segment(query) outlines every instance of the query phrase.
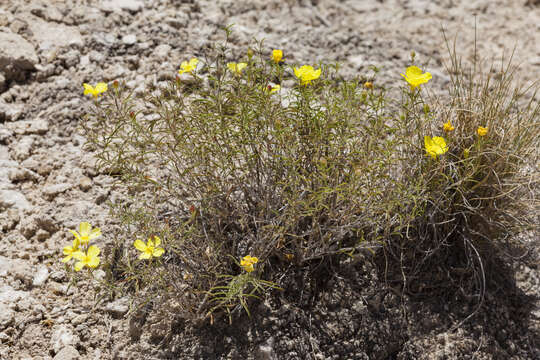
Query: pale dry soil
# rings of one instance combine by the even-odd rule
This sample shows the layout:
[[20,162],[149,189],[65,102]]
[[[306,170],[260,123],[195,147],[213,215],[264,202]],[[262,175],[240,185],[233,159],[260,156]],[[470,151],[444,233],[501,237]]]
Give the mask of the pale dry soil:
[[106,301],[94,307],[91,287],[84,283],[68,289],[68,279],[62,267],[60,249],[72,240],[68,231],[84,220],[101,227],[104,234],[97,243],[104,248],[111,239],[108,233],[116,223],[108,213],[107,202],[120,200],[123,194],[111,186],[113,179],[97,169],[94,156],[82,149],[85,139],[77,128],[91,101],[82,95],[82,82],[125,80],[129,86],[140,91],[147,85],[173,78],[180,62],[193,56],[203,56],[205,47],[224,36],[221,27],[234,23],[233,48],[240,57],[253,39],[265,39],[265,48],[282,48],[288,63],[340,62],[346,78],[369,73],[371,64],[382,69],[377,81],[390,87],[401,80],[399,73],[407,66],[411,49],[434,76],[429,88],[441,94],[449,84],[443,63],[448,56],[440,28],[456,41],[458,52],[467,58],[473,55],[475,23],[480,54],[487,58],[508,57],[514,48],[522,83],[540,79],[540,1],[534,0],[210,0],[0,0],[0,359],[420,359],[538,359],[540,320],[538,267],[532,263],[518,264],[515,276],[507,285],[490,291],[480,312],[456,330],[451,327],[471,313],[476,303],[447,302],[436,299],[399,298],[395,291],[387,291],[376,270],[361,262],[331,270],[323,286],[293,279],[284,293],[257,304],[252,318],[242,317],[231,327],[222,323],[195,328],[186,323],[129,318],[126,299]]

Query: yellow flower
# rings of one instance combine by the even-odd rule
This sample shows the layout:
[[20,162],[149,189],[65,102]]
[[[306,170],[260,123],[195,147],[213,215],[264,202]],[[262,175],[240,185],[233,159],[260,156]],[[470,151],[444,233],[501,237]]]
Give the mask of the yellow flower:
[[85,265],[91,268],[95,268],[99,265],[100,261],[99,256],[100,250],[97,246],[91,245],[88,249],[87,253],[80,251],[75,252],[73,255],[78,261],[74,267],[76,271],[80,271]]
[[94,88],[91,84],[83,83],[84,91],[84,95],[86,95],[90,94],[96,98],[102,93],[103,93],[108,90],[108,86],[107,84],[103,82],[98,82]]
[[487,135],[488,129],[489,128],[485,127],[479,126],[477,130],[477,134],[482,137],[486,135]]
[[401,74],[409,84],[412,90],[413,89],[414,89],[422,84],[427,83],[432,77],[432,75],[428,72],[424,73],[423,74],[421,69],[415,66],[411,66],[406,69],[406,74]]
[[453,131],[455,129],[453,125],[451,124],[450,119],[449,121],[443,124],[443,130],[447,132]]
[[149,259],[153,256],[154,257],[159,257],[163,255],[165,251],[162,247],[157,247],[161,244],[161,240],[158,236],[154,236],[153,239],[149,237],[147,244],[142,241],[138,239],[134,242],[134,247],[138,250],[142,252],[139,257],[139,259]]
[[251,257],[250,255],[246,255],[241,261],[240,264],[246,272],[250,273],[250,272],[254,271],[254,269],[253,265],[258,262],[258,258],[256,257]]
[[67,256],[62,259],[63,264],[64,263],[65,263],[72,259],[73,255],[77,252],[79,251],[80,240],[76,239],[72,241],[72,246],[65,246],[63,249],[63,254]]
[[432,138],[428,136],[424,136],[425,148],[426,152],[434,159],[436,159],[438,155],[442,155],[448,151],[448,148],[444,138],[440,137],[434,137]]
[[276,64],[282,61],[283,54],[282,50],[276,49],[275,48],[272,52],[272,56],[271,57],[272,59]]
[[79,233],[73,230],[69,230],[82,245],[88,245],[89,241],[90,241],[97,238],[97,237],[101,236],[101,232],[99,228],[96,228],[92,229],[92,226],[87,222],[81,222],[79,226]]
[[247,67],[247,63],[242,63],[244,62],[238,63],[231,62],[227,64],[228,69],[238,75],[241,75],[243,69]]
[[182,74],[186,72],[192,73],[196,68],[197,65],[199,61],[197,58],[193,58],[188,61],[183,61],[180,66],[181,68],[182,69],[177,72],[180,74]]
[[368,81],[364,83],[364,87],[368,89],[372,89],[373,87],[373,83]]
[[321,69],[320,68],[316,70],[311,66],[305,65],[304,65],[299,68],[294,68],[294,72],[295,76],[301,80],[301,84],[304,85],[310,84],[312,80],[318,79],[319,78],[321,73]]

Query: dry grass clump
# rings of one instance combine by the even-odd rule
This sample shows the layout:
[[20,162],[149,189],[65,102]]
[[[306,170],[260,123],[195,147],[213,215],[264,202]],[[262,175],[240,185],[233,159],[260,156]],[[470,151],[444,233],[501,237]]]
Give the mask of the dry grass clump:
[[467,299],[475,299],[480,307],[486,288],[486,276],[501,273],[500,264],[524,255],[531,246],[538,247],[537,240],[528,243],[520,242],[518,234],[525,233],[538,237],[538,209],[540,106],[535,100],[537,83],[527,87],[517,83],[515,76],[517,68],[511,65],[511,59],[498,68],[492,65],[486,73],[482,70],[476,53],[472,63],[465,65],[450,47],[451,61],[447,68],[451,81],[448,97],[438,98],[410,93],[403,103],[403,127],[412,141],[406,149],[412,155],[424,135],[436,135],[444,137],[447,147],[444,154],[434,159],[424,156],[420,150],[404,164],[403,180],[411,187],[418,190],[416,206],[422,208],[421,215],[408,224],[406,231],[386,240],[386,265],[388,278],[398,281],[409,294],[451,297],[463,296]]

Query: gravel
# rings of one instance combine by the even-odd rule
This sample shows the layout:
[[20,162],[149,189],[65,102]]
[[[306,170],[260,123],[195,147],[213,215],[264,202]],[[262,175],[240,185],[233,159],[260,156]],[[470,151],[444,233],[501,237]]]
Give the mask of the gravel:
[[[384,276],[368,260],[345,265],[323,276],[321,283],[307,283],[308,274],[284,281],[284,291],[252,304],[252,317],[238,316],[230,327],[225,319],[218,319],[214,325],[193,326],[176,319],[172,310],[160,309],[164,315],[130,312],[128,299],[105,298],[98,304],[94,301],[92,289],[97,283],[83,282],[70,287],[61,262],[63,247],[71,244],[72,236],[66,229],[75,229],[82,220],[100,227],[104,234],[97,242],[103,248],[114,240],[111,230],[116,222],[108,215],[107,200],[122,198],[123,194],[112,186],[114,179],[98,168],[95,157],[85,148],[79,125],[93,101],[82,94],[82,82],[123,80],[139,93],[148,84],[174,77],[181,62],[194,56],[202,58],[208,45],[223,38],[222,26],[233,24],[231,61],[243,55],[253,39],[264,39],[264,50],[282,48],[288,64],[315,64],[321,61],[342,63],[341,73],[347,78],[370,75],[373,64],[380,69],[375,85],[395,86],[413,49],[421,63],[429,63],[434,93],[447,89],[449,80],[443,65],[448,56],[440,29],[442,23],[451,41],[456,37],[460,53],[468,58],[475,46],[474,29],[477,23],[479,53],[488,59],[512,50],[518,40],[514,61],[521,66],[518,75],[524,84],[537,80],[540,69],[540,5],[538,1],[499,1],[496,5],[490,0],[448,1],[408,0],[363,1],[353,0],[189,0],[88,0],[45,1],[2,0],[0,19],[0,240],[0,359],[74,359],[144,358],[159,359],[526,359],[540,358],[538,347],[540,324],[538,293],[540,286],[537,264],[521,264],[514,281],[490,291],[480,312],[453,332],[452,327],[469,315],[477,302],[470,300],[400,298],[386,285]],[[98,280],[107,275],[101,270]]]

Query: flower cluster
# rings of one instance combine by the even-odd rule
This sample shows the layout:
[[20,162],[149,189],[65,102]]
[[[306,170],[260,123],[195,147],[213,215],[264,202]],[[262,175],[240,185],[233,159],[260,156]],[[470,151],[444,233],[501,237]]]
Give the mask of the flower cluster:
[[[90,244],[91,241],[101,236],[101,231],[98,227],[94,228],[87,222],[81,222],[79,226],[79,231],[69,230],[75,238],[72,242],[71,246],[65,246],[62,253],[66,256],[62,259],[62,263],[66,263],[73,259],[79,260],[74,265],[74,270],[79,271],[85,267],[92,268],[98,267],[100,263],[100,251],[99,247]],[[133,244],[135,248],[141,252],[138,259],[149,259],[153,257],[159,257],[163,255],[165,250],[159,246],[162,240],[157,236],[153,236],[153,238],[149,238],[146,244],[142,241],[138,239]]]
[[75,271],[79,271],[86,266],[89,268],[95,268],[99,266],[100,260],[99,256],[100,252],[99,247],[90,244],[91,241],[101,236],[101,232],[99,228],[94,228],[87,222],[81,222],[79,226],[79,232],[73,230],[69,230],[75,237],[71,246],[67,246],[63,248],[63,253],[65,256],[62,260],[62,262],[67,263],[74,257],[77,261],[74,266]]
[[253,257],[249,255],[246,256],[244,256],[240,263],[240,265],[246,272],[250,273],[254,271],[254,269],[253,265],[259,262],[257,257]]
[[[439,136],[432,137],[428,136],[424,136],[424,148],[428,155],[435,159],[439,156],[445,154],[448,150],[448,146],[445,139]],[[415,66],[409,66],[406,70],[405,74],[401,74],[413,90],[432,79],[432,75],[428,72],[424,72],[419,68]],[[443,124],[443,129],[447,134],[455,130],[455,128],[449,119],[447,122]],[[487,127],[478,126],[477,133],[479,137],[483,137],[487,135],[488,129]],[[464,151],[464,157],[468,159],[469,153],[469,148]],[[365,86],[368,87],[367,84],[369,84],[369,88],[371,88],[371,83],[366,83]]]

